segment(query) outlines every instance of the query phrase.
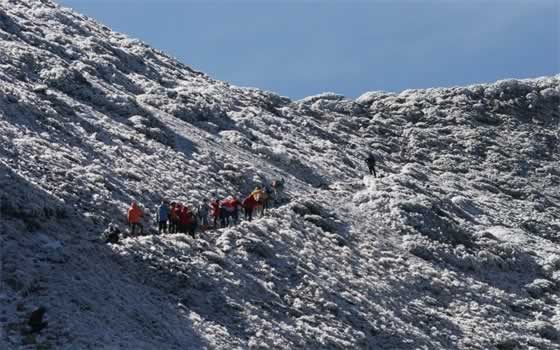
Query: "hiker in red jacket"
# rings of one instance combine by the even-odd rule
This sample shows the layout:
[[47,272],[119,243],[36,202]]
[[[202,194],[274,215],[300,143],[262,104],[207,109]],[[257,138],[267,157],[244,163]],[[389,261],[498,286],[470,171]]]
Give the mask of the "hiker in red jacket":
[[143,212],[140,208],[135,201],[133,201],[130,208],[128,209],[128,213],[127,218],[129,226],[130,232],[133,236],[136,232],[136,228],[138,227],[140,231],[140,235],[141,233],[142,235],[143,229],[141,222],[141,218],[143,217]]
[[242,207],[242,204],[236,195],[233,198],[232,205],[234,206],[234,210],[233,217],[235,226],[239,221],[239,211]]
[[180,207],[179,203],[172,202],[171,205],[170,215],[169,220],[169,233],[176,233],[178,232],[179,220]]
[[241,203],[236,197],[232,196],[228,196],[228,197],[220,202],[221,208],[221,213],[222,225],[225,226],[236,225],[238,221],[239,208],[241,207]]
[[192,225],[194,220],[192,211],[187,207],[189,206],[183,206],[179,214],[180,226],[180,232],[183,233],[187,233],[187,232],[193,236],[194,238],[194,232],[192,232]]
[[216,230],[218,227],[218,221],[220,218],[220,212],[221,210],[219,201],[216,198],[211,201],[210,205],[211,211],[210,209],[210,214],[213,219],[213,226]]
[[253,212],[257,204],[257,202],[252,194],[248,195],[243,201],[242,206],[244,210],[244,216],[245,220],[251,221],[252,219]]
[[230,217],[234,216],[233,215],[234,209],[233,201],[232,203],[233,198],[230,196],[220,201],[220,215],[221,223],[222,227],[226,227],[229,226],[230,222]]

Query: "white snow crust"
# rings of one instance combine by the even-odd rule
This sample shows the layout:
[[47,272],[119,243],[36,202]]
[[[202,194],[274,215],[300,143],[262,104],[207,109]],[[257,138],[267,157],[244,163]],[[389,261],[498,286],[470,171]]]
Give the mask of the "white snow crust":
[[[560,75],[462,87],[408,90],[401,93],[369,92],[354,101],[330,92],[294,102],[270,92],[238,87],[211,78],[161,52],[48,0],[0,0],[0,301],[0,349],[560,349],[560,177],[559,136]],[[163,198],[196,204],[214,195],[246,194],[256,186],[280,178],[286,179],[285,200],[265,216],[234,227],[201,233],[196,240],[182,234],[125,238],[118,244],[101,244],[98,237],[110,222],[125,228],[125,210],[134,199],[149,212],[145,224],[152,224],[155,205]],[[46,305],[48,326],[40,334],[26,334],[28,314],[38,305]],[[367,175],[364,158],[371,151],[377,158],[379,178]]]

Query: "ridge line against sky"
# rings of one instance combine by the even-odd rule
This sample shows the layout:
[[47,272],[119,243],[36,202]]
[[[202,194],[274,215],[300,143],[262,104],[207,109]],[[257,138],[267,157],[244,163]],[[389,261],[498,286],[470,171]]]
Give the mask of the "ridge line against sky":
[[296,99],[328,91],[354,98],[371,90],[400,91],[408,89],[467,85],[511,78],[529,78],[558,74],[560,70],[560,1],[550,0],[523,1],[513,0],[474,1],[468,2],[435,0],[401,1],[232,1],[76,0],[57,0],[61,5],[69,7],[131,37],[137,38],[175,57],[180,61],[217,79],[241,86],[249,86],[272,91]]

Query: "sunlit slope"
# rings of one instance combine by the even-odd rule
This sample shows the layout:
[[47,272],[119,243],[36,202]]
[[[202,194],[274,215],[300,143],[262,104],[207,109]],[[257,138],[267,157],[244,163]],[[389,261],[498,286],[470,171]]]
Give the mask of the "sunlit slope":
[[[3,329],[0,346],[7,349],[152,348],[389,349],[559,349],[560,208],[559,126],[559,76],[453,88],[366,93],[355,101],[329,93],[293,101],[270,92],[236,87],[213,79],[152,48],[49,1],[1,1],[0,6],[0,198],[1,265],[0,318]],[[148,210],[147,224],[152,223],[154,206],[163,198],[195,204],[214,195],[243,194],[278,177],[286,180],[286,200],[263,218],[234,227],[200,234],[196,240],[182,235],[128,237],[117,245],[103,245],[97,239],[110,221],[125,228],[124,213],[131,200],[136,200]],[[46,305],[49,326],[38,335],[26,335],[26,316],[37,305]],[[370,151],[377,157],[380,178],[366,176],[364,157]]]

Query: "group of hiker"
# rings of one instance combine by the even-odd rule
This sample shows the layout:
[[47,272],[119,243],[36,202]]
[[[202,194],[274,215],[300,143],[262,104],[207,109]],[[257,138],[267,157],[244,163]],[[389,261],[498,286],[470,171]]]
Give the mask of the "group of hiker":
[[[203,231],[211,228],[218,229],[239,224],[241,209],[245,221],[251,221],[256,213],[262,216],[273,201],[277,201],[284,184],[284,180],[276,180],[271,182],[271,188],[264,186],[258,186],[242,200],[232,194],[221,200],[215,197],[209,199],[207,203],[201,203],[194,207],[178,202],[168,202],[163,199],[156,209],[156,221],[158,234],[169,233],[188,233],[194,238],[197,230]],[[144,215],[143,211],[134,200],[128,210],[127,219],[130,235],[143,234],[142,220]],[[107,242],[112,243],[118,241],[119,229],[111,224],[105,234]],[[364,160],[369,170],[369,174],[377,177],[375,166],[376,160],[373,154],[369,153]]]
[[[237,196],[231,195],[220,200],[216,197],[210,198],[207,202],[192,206],[178,202],[168,202],[163,199],[156,209],[155,221],[158,233],[179,233],[190,234],[194,239],[197,229],[202,231],[212,228],[222,228],[239,224],[241,210],[245,221],[251,221],[256,214],[262,216],[273,202],[277,201],[284,184],[283,180],[276,180],[271,183],[271,188],[264,186],[258,186],[248,195],[241,200]],[[130,235],[143,234],[142,220],[145,214],[137,202],[133,201],[127,213],[127,219]]]

